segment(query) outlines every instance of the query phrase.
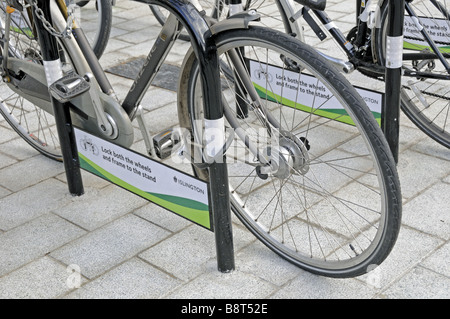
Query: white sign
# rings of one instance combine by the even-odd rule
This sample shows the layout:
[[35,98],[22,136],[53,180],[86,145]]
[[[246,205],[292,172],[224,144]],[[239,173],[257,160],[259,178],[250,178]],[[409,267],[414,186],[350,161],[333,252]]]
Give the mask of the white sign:
[[[250,60],[250,69],[252,81],[259,95],[263,98],[268,98],[290,107],[301,110],[349,124],[354,124],[340,103],[326,87],[316,78],[310,75],[287,70],[279,67]],[[373,91],[360,88],[355,88],[364,100],[374,116],[378,123],[381,123],[381,114],[383,98],[383,94]]]
[[450,52],[450,24],[448,20],[444,19],[432,19],[424,17],[419,17],[420,25],[415,17],[405,16],[404,19],[404,34],[405,42],[404,47],[410,49],[419,50],[429,47],[428,43],[423,40],[423,37],[419,30],[422,28],[426,30],[430,37],[443,52]]
[[208,198],[208,187],[207,183],[142,155],[114,144],[78,129],[74,127],[80,163],[80,167],[157,204],[194,222],[211,230],[209,203]]

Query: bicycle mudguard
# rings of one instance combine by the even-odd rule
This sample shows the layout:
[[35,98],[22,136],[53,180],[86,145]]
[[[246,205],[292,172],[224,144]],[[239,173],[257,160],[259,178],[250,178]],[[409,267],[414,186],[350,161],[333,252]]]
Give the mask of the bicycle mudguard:
[[318,10],[321,11],[325,10],[326,4],[326,0],[293,0],[296,2],[304,6],[306,6],[314,10]]
[[248,28],[249,23],[253,21],[260,21],[260,16],[256,10],[248,10],[250,11],[245,11],[231,16],[224,20],[217,22],[217,20],[210,20],[211,25],[210,28],[212,33],[215,34],[219,33],[223,31],[234,29],[244,29]]
[[[216,19],[205,17],[206,21],[210,24],[210,29],[213,36],[223,32],[234,29],[247,29],[252,21],[260,21],[260,15],[254,10],[250,10],[248,11],[244,11],[229,17],[225,20],[217,21]],[[187,52],[183,61],[177,87],[178,96],[177,109],[178,113],[184,113],[189,111],[187,109],[180,101],[185,99],[185,96],[179,95],[184,93],[186,91],[180,88],[187,80],[189,76],[189,71],[192,67],[196,58],[193,47],[191,47]],[[222,149],[223,155],[231,144],[231,140],[229,139],[222,144],[218,149]],[[210,163],[197,164],[196,167],[202,169],[209,167]],[[183,128],[187,128],[191,124],[180,121],[179,125]],[[185,154],[191,157],[191,154],[187,148]],[[213,162],[214,158],[210,161]],[[187,118],[183,116],[182,118]]]

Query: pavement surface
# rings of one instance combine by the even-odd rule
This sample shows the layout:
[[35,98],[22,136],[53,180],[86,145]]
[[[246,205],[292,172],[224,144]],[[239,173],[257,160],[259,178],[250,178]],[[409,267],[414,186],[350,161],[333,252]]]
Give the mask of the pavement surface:
[[[297,268],[278,257],[259,242],[243,227],[235,221],[233,227],[236,269],[230,273],[222,273],[217,270],[214,234],[114,185],[86,172],[82,172],[85,194],[80,197],[72,197],[68,192],[63,165],[39,154],[24,142],[0,118],[0,298],[108,298],[189,299],[212,298],[236,299],[347,298],[363,299],[438,298],[449,299],[450,292],[450,150],[430,140],[403,115],[400,119],[400,148],[398,166],[403,196],[403,216],[401,232],[395,247],[386,261],[373,272],[357,278],[345,279],[333,279],[317,276]],[[126,0],[118,0],[113,12],[113,28],[107,49],[100,62],[106,70],[146,56],[159,30],[158,24],[144,4]],[[143,103],[149,118],[166,127],[176,124],[176,94],[173,90],[159,87],[151,87]],[[354,21],[354,1],[329,0],[327,12],[344,32],[350,30]],[[123,99],[132,81],[125,76],[107,73],[119,97]],[[190,43],[179,41],[165,62],[169,65],[179,66]],[[314,43],[320,50],[332,50],[334,44],[330,41]]]

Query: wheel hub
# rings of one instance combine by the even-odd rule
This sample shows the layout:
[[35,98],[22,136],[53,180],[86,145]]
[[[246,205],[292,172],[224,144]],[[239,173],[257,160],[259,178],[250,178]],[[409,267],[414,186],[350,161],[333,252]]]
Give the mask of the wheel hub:
[[305,175],[309,170],[309,163],[310,161],[308,151],[310,147],[307,139],[303,138],[300,139],[289,133],[285,133],[278,141],[278,144],[274,146],[267,146],[263,152],[264,157],[269,160],[269,165],[257,168],[258,175],[262,178],[267,178],[268,174],[281,179],[287,179],[291,174],[298,175],[298,174]]

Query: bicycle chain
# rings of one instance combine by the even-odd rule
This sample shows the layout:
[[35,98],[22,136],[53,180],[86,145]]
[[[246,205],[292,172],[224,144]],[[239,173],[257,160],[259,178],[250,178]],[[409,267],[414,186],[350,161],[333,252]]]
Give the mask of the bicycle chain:
[[74,4],[69,5],[67,9],[68,13],[68,17],[66,22],[66,26],[64,30],[65,31],[59,32],[54,28],[53,27],[49,21],[45,19],[45,16],[43,11],[39,8],[37,4],[37,0],[32,0],[30,1],[33,6],[34,7],[36,16],[41,20],[45,29],[53,36],[60,38],[68,38],[71,36],[72,32],[74,19],[73,10]]
[[[361,74],[371,79],[376,80],[381,82],[385,82],[384,77],[382,76],[375,76],[365,72],[364,69],[364,65],[363,68],[359,69],[360,75]],[[434,97],[450,101],[450,97],[448,97],[440,95],[426,91],[421,90],[420,92],[425,95]],[[416,38],[409,36],[404,36],[404,38],[405,38],[413,40],[421,40],[423,39]],[[405,85],[401,86],[405,89],[410,90],[412,89]],[[445,44],[449,44],[442,42],[436,41],[436,43]]]
[[[418,41],[422,41],[423,43],[424,39],[422,38],[418,38],[410,36],[404,36],[405,39],[408,39]],[[437,44],[447,45],[449,44],[448,42],[438,41],[440,40],[435,40],[433,41]]]
[[[450,97],[448,97],[434,93],[428,92],[429,91],[420,90],[421,93],[428,96],[434,97],[445,100],[450,101]],[[381,82],[385,82],[384,78],[383,76],[379,77],[368,74],[363,71],[365,70],[359,70],[360,74],[361,74],[373,80],[379,81]],[[411,90],[411,88],[406,85],[403,85],[402,83],[402,88],[409,90]]]

